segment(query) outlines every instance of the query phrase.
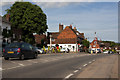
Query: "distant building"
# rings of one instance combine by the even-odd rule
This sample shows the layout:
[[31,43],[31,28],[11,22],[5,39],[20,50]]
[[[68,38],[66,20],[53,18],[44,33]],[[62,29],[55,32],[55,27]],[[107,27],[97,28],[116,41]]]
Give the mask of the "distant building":
[[0,21],[1,31],[3,31],[3,29],[7,28],[9,31],[11,28],[11,23],[9,21],[9,15],[7,15],[6,18],[5,18],[1,16],[0,17]]
[[[80,44],[78,45],[82,44],[82,40],[84,40],[84,33],[81,33],[77,31],[76,27],[72,28],[72,25],[64,27],[66,28],[64,30],[63,28],[63,24],[59,24],[59,32],[50,32],[49,35],[51,35],[52,39],[52,46],[55,46],[57,44],[61,47],[67,48],[71,51],[78,51],[79,46],[77,45]],[[50,46],[50,44],[47,45]]]
[[0,42],[4,41],[3,40],[7,42],[11,42],[11,39],[9,38],[4,38],[2,37],[2,33],[3,29],[5,29],[10,30],[11,28],[11,23],[9,21],[9,16],[11,15],[6,15],[6,18],[5,18],[1,16],[0,17],[0,29],[1,27],[0,33],[1,31],[0,36]]
[[100,42],[96,36],[94,39],[90,44],[89,49],[93,51],[94,52],[96,52],[101,51]]
[[[38,45],[43,44],[47,44],[48,41],[46,40],[48,40],[46,35],[45,34],[41,34],[41,35],[36,34],[35,36],[34,34],[36,44],[40,44]],[[42,43],[42,41],[43,39],[44,43]]]
[[41,40],[44,39],[47,44],[47,46],[50,46],[50,36],[51,38],[51,46],[55,46],[57,44],[60,46],[58,47],[67,48],[71,51],[78,51],[79,46],[81,46],[82,42],[83,39],[84,41],[84,33],[81,33],[77,31],[76,27],[72,28],[72,25],[64,27],[66,28],[64,30],[63,28],[63,24],[59,24],[59,32],[47,32],[47,33],[46,37],[45,35],[37,35],[39,34],[35,35],[35,40],[37,44],[41,44]]

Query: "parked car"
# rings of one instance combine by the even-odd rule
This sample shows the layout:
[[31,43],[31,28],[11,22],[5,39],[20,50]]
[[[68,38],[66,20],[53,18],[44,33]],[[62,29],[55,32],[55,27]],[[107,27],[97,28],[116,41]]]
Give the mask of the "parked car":
[[114,52],[112,51],[104,51],[106,52],[102,52],[105,53],[112,54]]
[[36,47],[35,47],[38,53],[39,54],[43,54],[43,50],[40,49],[42,48]]
[[34,47],[31,45],[27,43],[23,42],[14,42],[12,43],[7,45],[3,50],[3,56],[5,60],[8,60],[10,58],[18,58],[22,60],[26,58],[37,58],[38,54],[35,48],[36,47]]
[[108,54],[113,54],[113,51],[109,51]]
[[65,53],[69,53],[69,49],[67,48],[61,48],[61,50],[60,51]]
[[105,51],[102,53],[109,53],[109,51]]
[[3,48],[7,45],[9,44],[6,42],[2,42],[2,48]]
[[97,49],[97,53],[101,53],[101,50],[99,49]]

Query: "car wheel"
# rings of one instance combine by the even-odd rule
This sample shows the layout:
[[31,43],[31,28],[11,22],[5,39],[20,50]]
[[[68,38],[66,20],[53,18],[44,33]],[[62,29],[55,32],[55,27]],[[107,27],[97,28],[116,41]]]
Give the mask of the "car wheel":
[[36,59],[38,55],[36,52],[34,55],[34,59]]
[[9,60],[9,58],[8,57],[4,57],[5,60]]
[[24,54],[22,54],[19,59],[22,60],[24,60],[25,59]]

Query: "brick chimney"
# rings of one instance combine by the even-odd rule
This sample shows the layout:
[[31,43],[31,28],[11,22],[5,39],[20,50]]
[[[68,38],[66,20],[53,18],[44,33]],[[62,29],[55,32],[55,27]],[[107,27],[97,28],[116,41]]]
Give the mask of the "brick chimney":
[[63,28],[63,24],[59,24],[59,32],[62,32]]
[[77,31],[76,27],[74,27],[74,30]]
[[8,13],[6,16],[6,20],[9,21],[10,15]]
[[71,30],[72,29],[72,25],[70,25]]

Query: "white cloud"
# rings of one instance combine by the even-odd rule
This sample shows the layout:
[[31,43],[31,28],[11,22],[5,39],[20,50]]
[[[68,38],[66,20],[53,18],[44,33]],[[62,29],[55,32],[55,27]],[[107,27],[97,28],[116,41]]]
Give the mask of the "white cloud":
[[32,2],[118,2],[120,0],[32,0]]
[[0,0],[0,1],[5,2],[11,2],[20,1],[24,1],[37,2],[118,2],[120,0]]
[[41,7],[45,9],[46,8],[58,8],[66,6],[70,4],[71,3],[64,2],[60,3],[62,2],[36,2],[34,3]]

